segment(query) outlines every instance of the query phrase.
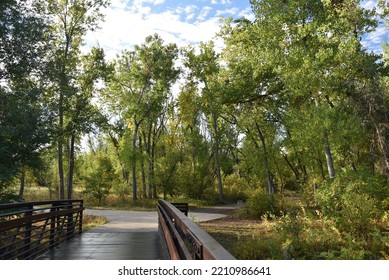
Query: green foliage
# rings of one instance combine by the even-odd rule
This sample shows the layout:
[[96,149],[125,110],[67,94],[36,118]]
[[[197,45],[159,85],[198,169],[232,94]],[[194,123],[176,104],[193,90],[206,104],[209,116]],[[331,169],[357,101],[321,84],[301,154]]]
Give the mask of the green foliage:
[[19,202],[21,201],[19,196],[16,194],[9,190],[4,190],[0,189],[0,204],[5,203],[12,203]]
[[45,36],[49,28],[42,13],[23,1],[6,0],[1,2],[0,7],[0,125],[0,190],[8,186],[19,173],[23,166],[40,166],[39,150],[49,142],[51,133],[50,127],[52,114],[44,103],[42,91],[42,86],[39,82],[47,64],[46,57],[48,47],[51,41]]
[[224,188],[223,190],[224,196],[226,200],[232,202],[245,201],[247,198],[250,188],[248,182],[237,173],[233,173],[224,177],[223,184]]
[[379,230],[377,227],[377,222],[382,219],[384,211],[388,209],[389,188],[386,179],[379,176],[372,175],[367,172],[362,171],[360,172],[347,172],[339,175],[332,181],[321,187],[317,192],[316,196],[318,204],[324,213],[329,217],[333,218],[336,225],[340,230],[348,235],[350,240],[359,240],[369,245],[374,241]]
[[283,209],[283,202],[281,198],[275,194],[271,195],[263,188],[258,188],[251,192],[247,200],[247,211],[249,215],[253,217],[260,218],[264,215],[270,214],[274,214],[278,215]]
[[[276,229],[282,245],[281,247],[284,257],[288,259],[380,259],[385,257],[386,251],[388,251],[386,234],[374,224],[370,224],[368,240],[363,236],[356,234],[355,230],[356,226],[350,228],[344,227],[337,219],[325,217],[319,210],[314,214],[307,212],[303,208],[296,213],[284,214],[276,226]],[[357,219],[356,225],[362,225]],[[366,230],[362,226],[357,230]]]
[[96,160],[96,166],[85,178],[85,194],[89,195],[98,200],[99,206],[105,198],[106,198],[115,182],[116,177],[113,166],[109,158],[105,156],[99,156]]
[[280,236],[282,244],[281,248],[285,259],[330,259],[335,258],[340,255],[338,251],[344,244],[342,238],[338,230],[334,227],[333,222],[322,217],[320,213],[316,213],[319,215],[310,215],[303,210],[293,214],[286,214],[280,219],[280,223],[276,227],[277,231]]
[[[338,174],[336,178],[318,189],[316,197],[319,205],[321,207],[325,214],[334,216],[343,211],[349,207],[356,207],[357,204],[354,205],[352,201],[356,200],[361,201],[365,200],[367,206],[368,204],[375,205],[376,209],[388,210],[389,204],[389,186],[385,177],[377,175],[373,175],[368,171],[361,170],[363,171],[350,171]],[[374,212],[372,208],[368,212],[374,216]]]
[[280,260],[284,258],[281,252],[280,247],[279,240],[274,238],[268,239],[257,237],[257,238],[246,240],[242,239],[237,241],[231,250],[232,254],[239,260],[262,260],[266,259],[273,260]]

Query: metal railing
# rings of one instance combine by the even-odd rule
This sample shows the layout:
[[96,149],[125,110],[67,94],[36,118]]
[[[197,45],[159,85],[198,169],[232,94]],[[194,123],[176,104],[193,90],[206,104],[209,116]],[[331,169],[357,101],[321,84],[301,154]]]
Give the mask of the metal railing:
[[0,204],[0,259],[33,259],[74,236],[82,232],[82,223],[84,206],[82,200],[57,200],[55,201],[29,202],[21,203]]
[[160,245],[162,250],[162,256],[164,259],[183,260],[232,260],[236,259],[213,238],[192,221],[173,205],[165,200],[159,200],[158,205],[158,216],[159,224],[158,228]]

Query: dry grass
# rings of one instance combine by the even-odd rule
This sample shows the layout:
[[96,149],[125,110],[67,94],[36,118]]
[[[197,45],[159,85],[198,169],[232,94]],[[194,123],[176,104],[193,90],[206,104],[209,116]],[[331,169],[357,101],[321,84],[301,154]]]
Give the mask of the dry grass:
[[229,252],[238,259],[279,259],[283,257],[279,255],[279,241],[275,238],[276,234],[274,226],[274,221],[247,219],[242,219],[238,217],[233,213],[230,213],[227,217],[215,220],[199,223],[200,226],[212,236]]
[[108,221],[107,220],[105,217],[101,216],[95,216],[87,214],[84,214],[83,217],[83,231],[86,231],[104,224]]

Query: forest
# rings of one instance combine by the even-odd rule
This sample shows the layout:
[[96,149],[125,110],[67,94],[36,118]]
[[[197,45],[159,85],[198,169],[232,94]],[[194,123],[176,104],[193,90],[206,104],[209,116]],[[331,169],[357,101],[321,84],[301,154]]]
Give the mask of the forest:
[[[222,18],[217,38],[224,41],[223,50],[217,50],[214,41],[203,42],[196,46],[181,47],[165,41],[157,34],[146,34],[143,43],[124,50],[113,60],[106,60],[105,49],[95,46],[85,51],[85,34],[97,29],[104,18],[102,11],[109,4],[109,0],[56,0],[36,1],[2,0],[0,4],[0,203],[31,200],[83,198],[93,206],[153,205],[157,199],[195,201],[200,204],[237,203],[242,206],[239,216],[275,224],[276,239],[262,240],[260,246],[268,245],[268,258],[389,259],[389,43],[383,42],[381,54],[363,47],[362,40],[380,26],[389,24],[389,2],[380,0],[375,9],[365,10],[357,0],[250,0],[255,20]],[[253,244],[245,246],[260,250]]]

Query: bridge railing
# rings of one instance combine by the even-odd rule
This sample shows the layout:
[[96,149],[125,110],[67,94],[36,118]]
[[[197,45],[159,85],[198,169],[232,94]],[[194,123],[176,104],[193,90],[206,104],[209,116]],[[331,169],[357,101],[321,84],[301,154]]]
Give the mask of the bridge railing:
[[159,200],[158,204],[159,234],[159,239],[162,249],[162,257],[165,259],[171,259],[178,260],[182,259],[191,260],[234,260],[235,258],[227,251],[213,238],[185,215],[172,204],[164,200]]
[[0,204],[0,259],[33,259],[50,249],[51,249],[74,236],[82,232],[82,223],[84,206],[83,205],[83,200],[58,200],[54,201],[31,202],[19,203]]

